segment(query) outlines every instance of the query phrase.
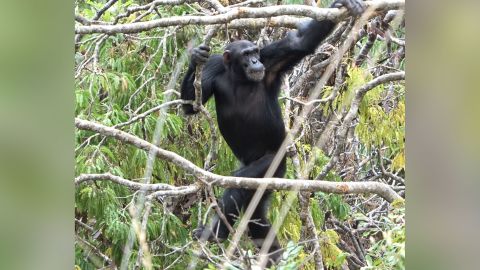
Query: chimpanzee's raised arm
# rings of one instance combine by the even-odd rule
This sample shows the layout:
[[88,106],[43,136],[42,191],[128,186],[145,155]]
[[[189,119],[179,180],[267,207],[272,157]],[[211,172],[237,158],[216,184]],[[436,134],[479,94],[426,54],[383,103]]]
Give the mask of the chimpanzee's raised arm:
[[286,37],[280,40],[273,42],[260,50],[260,60],[265,66],[267,78],[272,73],[281,73],[289,70],[290,69],[306,56],[313,53],[321,41],[327,37],[335,26],[335,22],[328,20],[321,21],[312,20],[299,26],[298,29],[288,32]]
[[[311,20],[298,26],[297,30],[290,31],[285,38],[270,44],[263,48],[260,52],[260,58],[266,69],[266,77],[277,77],[275,76],[290,69],[306,56],[313,53],[322,40],[324,40],[332,31],[336,24],[333,20],[323,20],[321,21]],[[364,6],[361,0],[337,0],[329,7],[334,8],[338,8],[343,6],[347,8],[351,14],[357,16],[364,11]]]

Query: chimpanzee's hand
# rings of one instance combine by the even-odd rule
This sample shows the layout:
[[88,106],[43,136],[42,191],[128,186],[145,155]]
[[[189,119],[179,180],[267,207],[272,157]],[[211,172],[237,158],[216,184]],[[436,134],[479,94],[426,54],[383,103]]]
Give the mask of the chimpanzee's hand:
[[208,60],[210,48],[208,46],[204,45],[200,45],[192,50],[191,60],[196,64],[200,64],[204,63]]
[[358,15],[362,14],[365,9],[365,7],[364,3],[360,0],[337,0],[332,3],[330,7],[333,8],[337,8],[344,7],[349,11],[351,15],[356,16],[360,16]]

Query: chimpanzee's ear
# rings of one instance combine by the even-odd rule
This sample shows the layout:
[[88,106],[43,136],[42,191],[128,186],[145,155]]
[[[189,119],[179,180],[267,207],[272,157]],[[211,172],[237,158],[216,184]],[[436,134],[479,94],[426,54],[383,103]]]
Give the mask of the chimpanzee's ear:
[[223,60],[225,64],[227,64],[231,61],[230,60],[231,55],[229,50],[225,50],[225,52],[223,54]]

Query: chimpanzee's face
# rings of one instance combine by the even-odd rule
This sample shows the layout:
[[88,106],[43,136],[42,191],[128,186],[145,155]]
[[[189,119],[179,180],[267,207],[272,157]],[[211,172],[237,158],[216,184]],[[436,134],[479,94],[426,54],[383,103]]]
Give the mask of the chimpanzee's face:
[[262,81],[264,77],[265,73],[265,69],[264,65],[260,61],[260,55],[258,46],[251,42],[244,40],[236,41],[228,45],[224,54],[224,61],[232,61],[232,65],[240,65],[244,73],[248,80],[256,82]]

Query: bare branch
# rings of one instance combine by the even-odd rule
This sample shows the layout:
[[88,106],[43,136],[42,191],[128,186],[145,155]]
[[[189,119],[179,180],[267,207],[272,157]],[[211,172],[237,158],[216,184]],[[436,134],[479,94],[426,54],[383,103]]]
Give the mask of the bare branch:
[[[381,84],[392,81],[404,80],[405,78],[405,74],[404,70],[399,72],[391,73],[382,75],[370,81],[359,89],[358,88],[356,96],[354,100],[360,102],[364,94],[368,91],[372,89]],[[359,108],[355,108],[353,109],[357,109]],[[351,108],[352,114],[353,112]]]
[[216,10],[221,13],[225,12],[226,10],[226,8],[217,0],[205,0],[205,2],[207,2]]
[[377,38],[377,33],[373,30],[371,30],[367,35],[367,40],[360,52],[355,61],[355,65],[358,66],[362,65],[362,64],[365,60],[366,59],[368,54],[373,46]]
[[378,152],[379,156],[379,160],[380,166],[382,173],[382,174],[395,180],[399,182],[404,185],[405,185],[405,180],[401,177],[396,175],[391,172],[387,171],[385,167],[384,168],[383,160],[383,156],[381,152],[383,151],[379,150]]
[[112,266],[112,269],[116,269],[118,268],[114,267],[113,262],[109,257],[102,252],[92,244],[77,235],[75,235],[75,240],[78,245],[87,253],[95,254],[94,255],[94,257],[89,257],[94,264],[98,267],[102,267],[105,263],[110,266]]
[[155,197],[175,196],[179,196],[191,194],[195,193],[198,191],[199,187],[195,185],[189,185],[191,186],[179,187],[173,190],[168,190],[158,191],[154,192],[147,196],[147,199]]
[[[248,18],[265,18],[286,15],[303,16],[313,18],[319,20],[332,19],[330,20],[340,21],[348,15],[346,9],[328,8],[319,8],[303,5],[281,5],[275,6],[254,8],[246,7],[238,7],[231,9],[223,14],[208,16],[176,16],[167,18],[163,18],[144,22],[140,22],[117,25],[101,25],[75,26],[75,34],[108,33],[108,34],[123,33],[135,33],[149,30],[154,28],[178,25],[199,25],[222,24],[227,23],[235,19]],[[376,10],[387,10],[404,8],[405,0],[385,0],[383,1],[369,1],[365,2],[367,7],[374,6]]]
[[191,1],[183,0],[155,0],[150,3],[144,5],[138,6],[132,6],[127,8],[127,11],[131,13],[149,9],[153,6],[155,7],[161,5],[180,5]]
[[166,102],[152,108],[140,114],[133,117],[129,120],[125,122],[117,124],[113,127],[122,127],[130,124],[144,118],[149,115],[162,109],[163,108],[173,105],[184,104],[192,104],[192,102],[190,101],[181,100],[179,99],[180,100],[175,100]]
[[365,251],[362,246],[359,242],[356,235],[353,233],[351,229],[334,218],[332,216],[331,219],[332,223],[339,227],[342,230],[349,235],[355,248],[355,254],[362,263],[364,265],[366,260],[365,259]]
[[227,8],[230,8],[243,6],[247,6],[251,4],[255,4],[264,2],[264,0],[246,0],[248,1],[240,2],[240,3],[227,6]]
[[75,21],[76,21],[84,25],[90,25],[92,22],[89,20],[81,16],[76,14],[75,17]]
[[120,19],[125,18],[136,12],[146,10],[150,11],[154,10],[157,6],[162,5],[178,5],[186,3],[191,1],[181,0],[156,0],[147,4],[138,6],[131,6],[127,7],[126,12],[124,13],[119,14],[115,19],[113,23],[113,24],[117,24],[118,23]]
[[92,20],[95,21],[99,19],[109,8],[115,4],[118,0],[110,0],[98,11]]
[[82,183],[90,181],[101,181],[108,180],[119,184],[127,187],[133,190],[155,191],[162,190],[175,190],[181,188],[188,188],[186,187],[177,187],[170,185],[161,183],[153,184],[148,184],[131,181],[118,176],[113,175],[109,173],[104,173],[102,174],[82,174],[75,178],[75,185],[77,186]]
[[[200,63],[196,65],[194,82],[193,83],[195,91],[195,99],[193,105],[193,107],[194,111],[198,111],[202,105],[202,93],[201,82],[202,72],[204,65],[204,63]],[[208,46],[215,33],[216,33],[219,27],[210,27],[204,39],[203,44],[204,45]],[[220,5],[222,5],[216,1],[214,2]],[[222,9],[223,11],[223,6]]]
[[313,253],[315,254],[314,259],[316,269],[320,270],[324,270],[323,259],[320,244],[317,231],[314,222],[313,217],[311,213],[310,201],[310,197],[311,193],[309,192],[301,192],[297,194],[301,209],[300,212],[300,217],[305,228],[304,230],[303,239],[307,239],[308,236],[312,236],[315,241],[313,241],[314,251]]
[[228,29],[241,29],[246,28],[251,29],[255,29],[267,27],[277,27],[296,28],[298,24],[306,21],[309,19],[304,19],[291,16],[276,16],[278,17],[266,18],[259,18],[237,19],[233,20],[228,23]]
[[79,129],[97,132],[104,136],[110,136],[141,149],[148,151],[152,151],[157,157],[173,163],[182,168],[196,177],[213,184],[222,187],[256,189],[261,185],[265,185],[267,189],[289,190],[297,188],[306,191],[321,191],[329,193],[346,194],[374,193],[377,194],[389,202],[392,202],[397,199],[403,200],[397,193],[390,188],[387,184],[375,182],[339,182],[317,181],[298,179],[293,180],[280,178],[249,178],[225,176],[220,176],[201,169],[191,162],[183,157],[173,152],[165,150],[128,133],[109,127],[82,119],[75,118],[75,126]]

